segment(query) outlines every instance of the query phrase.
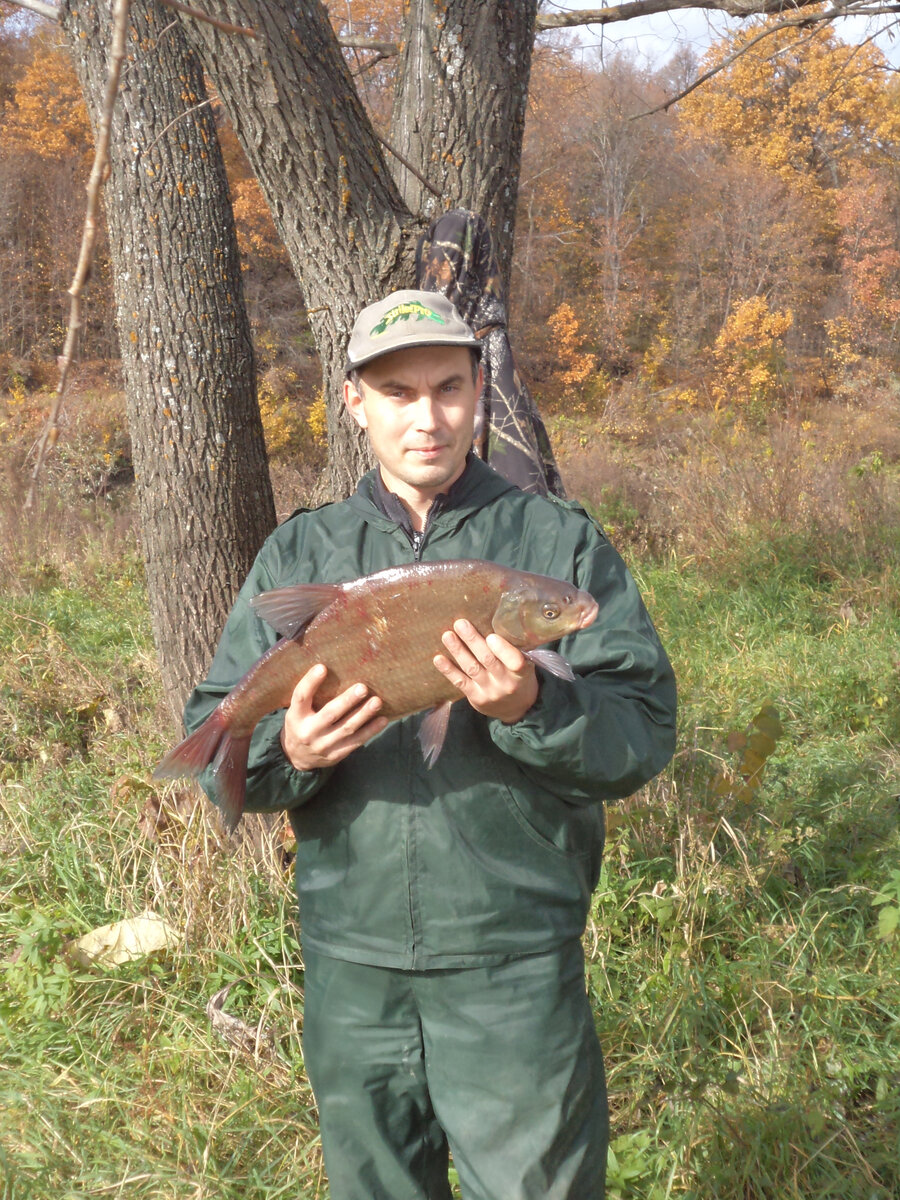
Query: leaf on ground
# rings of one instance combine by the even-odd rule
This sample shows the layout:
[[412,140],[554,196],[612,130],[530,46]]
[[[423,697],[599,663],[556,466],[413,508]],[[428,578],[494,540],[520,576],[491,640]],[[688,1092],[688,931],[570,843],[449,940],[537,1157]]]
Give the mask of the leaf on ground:
[[85,966],[97,965],[110,966],[118,965],[144,957],[150,954],[174,948],[182,942],[182,935],[157,915],[149,911],[137,917],[99,927],[68,944],[67,949],[74,958]]

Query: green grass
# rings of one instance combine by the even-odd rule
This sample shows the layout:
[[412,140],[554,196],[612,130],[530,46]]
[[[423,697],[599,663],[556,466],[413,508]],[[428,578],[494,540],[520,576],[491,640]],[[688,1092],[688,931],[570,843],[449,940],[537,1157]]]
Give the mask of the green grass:
[[[837,561],[818,546],[744,540],[717,566],[673,557],[640,567],[640,582],[676,664],[681,690],[680,746],[673,766],[638,796],[610,810],[609,847],[586,938],[590,988],[608,1066],[614,1131],[611,1200],[820,1200],[887,1200],[900,1194],[900,938],[879,938],[879,911],[893,907],[891,887],[900,864],[900,667],[897,638],[900,565],[889,550],[865,561]],[[275,850],[224,844],[188,789],[151,784],[149,773],[167,741],[138,559],[129,538],[97,545],[87,534],[78,548],[47,547],[16,563],[0,602],[0,1188],[3,1200],[120,1196],[180,1200],[327,1197],[312,1098],[301,1066],[302,975],[289,876]],[[105,971],[83,969],[66,953],[66,943],[99,925],[154,910],[185,936],[169,953]],[[740,741],[765,703],[777,707],[783,729],[755,779],[743,780]],[[209,996],[230,982],[226,1010],[263,1034],[256,1054],[234,1050],[217,1035],[205,1011]]]
[[[615,1124],[645,1135],[634,1162],[643,1172],[624,1196],[876,1199],[900,1196],[900,977],[897,941],[879,938],[876,892],[890,883],[900,857],[898,718],[900,695],[896,599],[900,592],[900,567],[881,568],[883,586],[864,609],[865,577],[857,576],[857,609],[841,616],[848,577],[772,546],[766,562],[748,547],[718,574],[674,561],[644,570],[642,582],[677,667],[681,688],[681,740],[674,766],[640,795],[613,812],[604,879],[594,902],[591,982],[610,1073]],[[724,768],[736,772],[741,762],[727,735],[744,732],[766,702],[777,707],[784,731],[750,788],[737,774],[731,789],[714,787]]]

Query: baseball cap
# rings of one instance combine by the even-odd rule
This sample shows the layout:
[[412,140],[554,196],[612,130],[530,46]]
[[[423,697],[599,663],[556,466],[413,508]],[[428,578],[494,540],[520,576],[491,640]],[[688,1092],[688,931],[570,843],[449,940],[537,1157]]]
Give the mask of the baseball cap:
[[347,371],[358,368],[390,352],[416,346],[465,346],[480,354],[482,345],[449,299],[441,293],[408,289],[394,292],[363,309],[355,321],[347,351]]

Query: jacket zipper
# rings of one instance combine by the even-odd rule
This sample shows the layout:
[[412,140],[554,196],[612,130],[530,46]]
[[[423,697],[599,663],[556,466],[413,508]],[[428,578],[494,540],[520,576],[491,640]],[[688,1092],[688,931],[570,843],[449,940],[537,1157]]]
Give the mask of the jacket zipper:
[[414,561],[416,562],[420,561],[422,544],[424,540],[424,532],[420,531],[413,531],[412,540],[412,545],[414,556]]

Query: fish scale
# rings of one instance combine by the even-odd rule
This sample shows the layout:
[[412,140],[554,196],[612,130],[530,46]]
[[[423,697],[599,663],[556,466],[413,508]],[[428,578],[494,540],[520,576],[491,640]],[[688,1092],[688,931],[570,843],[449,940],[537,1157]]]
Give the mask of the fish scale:
[[263,593],[251,602],[255,611],[285,636],[254,664],[204,723],[165,757],[154,772],[158,779],[198,774],[212,762],[213,788],[229,828],[234,829],[243,809],[250,738],[257,723],[268,712],[287,707],[297,682],[315,665],[322,662],[329,670],[314,695],[317,709],[359,682],[383,701],[378,714],[394,720],[430,709],[418,733],[427,765],[432,765],[441,751],[451,703],[462,698],[459,691],[433,664],[434,655],[445,652],[440,636],[460,618],[468,619],[483,637],[495,631],[545,669],[572,679],[571,669],[559,655],[537,648],[588,625],[596,618],[597,604],[590,595],[569,583],[480,560],[453,560],[436,563],[416,563],[383,571],[343,585],[298,585]]

